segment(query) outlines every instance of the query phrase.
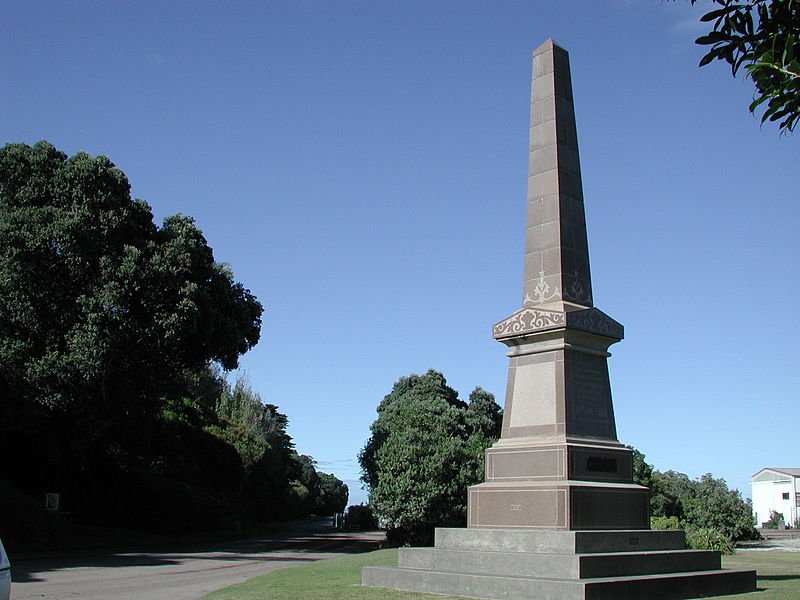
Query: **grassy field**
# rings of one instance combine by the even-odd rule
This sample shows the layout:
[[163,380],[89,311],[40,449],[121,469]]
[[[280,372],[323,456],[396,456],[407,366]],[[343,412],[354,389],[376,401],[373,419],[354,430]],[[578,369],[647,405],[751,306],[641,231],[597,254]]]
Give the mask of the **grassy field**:
[[734,596],[738,599],[781,600],[800,600],[800,552],[762,551],[740,551],[732,556],[723,557],[723,567],[731,569],[755,569],[758,575],[756,592]]
[[[397,550],[381,550],[374,552],[315,562],[274,572],[208,595],[205,600],[444,600],[454,597],[394,591],[382,589],[361,587],[361,567],[371,565],[397,565]],[[758,592],[734,596],[738,599],[779,600],[800,600],[800,552],[760,552],[746,551],[723,559],[724,567],[734,569],[756,569],[758,573]]]

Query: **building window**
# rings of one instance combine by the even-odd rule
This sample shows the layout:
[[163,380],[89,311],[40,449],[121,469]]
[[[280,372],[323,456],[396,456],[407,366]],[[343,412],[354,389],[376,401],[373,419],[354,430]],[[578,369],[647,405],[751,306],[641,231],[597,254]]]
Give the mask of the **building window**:
[[796,493],[796,499],[795,497],[796,503],[796,507],[800,507],[800,493]]
[[782,499],[785,500],[789,500],[790,498],[790,493],[788,492],[782,494]]

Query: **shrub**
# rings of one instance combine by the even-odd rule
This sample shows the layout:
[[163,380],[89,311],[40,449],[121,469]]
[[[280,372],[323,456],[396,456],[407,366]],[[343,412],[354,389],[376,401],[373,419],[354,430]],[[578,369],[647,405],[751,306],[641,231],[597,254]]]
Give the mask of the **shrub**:
[[684,526],[676,516],[653,516],[650,520],[651,529],[656,530],[679,530],[684,529]]
[[780,522],[786,522],[783,514],[774,510],[770,510],[770,515],[769,520],[764,523],[763,526],[766,529],[778,529]]
[[348,527],[356,529],[373,529],[377,528],[377,522],[370,507],[367,505],[352,505],[347,508],[347,513],[346,520]]
[[688,547],[692,549],[703,550],[715,550],[719,551],[723,554],[729,555],[734,554],[735,550],[734,544],[723,532],[718,529],[712,528],[700,528],[688,530],[686,538]]

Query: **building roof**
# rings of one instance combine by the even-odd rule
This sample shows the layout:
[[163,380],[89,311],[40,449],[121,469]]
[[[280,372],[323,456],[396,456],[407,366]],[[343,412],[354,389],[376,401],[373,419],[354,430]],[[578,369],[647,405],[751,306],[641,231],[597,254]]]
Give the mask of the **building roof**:
[[794,477],[800,477],[800,468],[785,468],[767,467],[763,468],[753,475],[754,477],[763,471],[767,470],[772,471],[786,475]]

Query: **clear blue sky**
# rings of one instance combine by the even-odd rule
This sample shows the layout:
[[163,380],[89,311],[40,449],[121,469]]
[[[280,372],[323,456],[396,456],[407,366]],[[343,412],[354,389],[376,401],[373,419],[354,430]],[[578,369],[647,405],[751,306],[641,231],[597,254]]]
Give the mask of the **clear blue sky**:
[[288,416],[296,447],[344,480],[358,479],[357,453],[366,440],[378,403],[400,376],[438,368],[464,398],[478,385],[503,398],[508,363],[502,345],[491,339],[491,325],[521,307],[531,52],[550,36],[571,54],[596,306],[626,325],[627,339],[612,348],[610,364],[619,439],[642,450],[658,469],[720,476],[749,496],[749,477],[763,466],[800,466],[797,444],[800,339],[798,252],[800,139],[760,125],[745,109],[752,98],[751,83],[733,79],[722,63],[698,69],[701,6],[655,0],[486,1],[74,2],[6,0],[0,4],[0,143],[48,140],[69,154],[82,150],[108,156],[129,176],[134,195],[151,203],[158,221],[175,212],[193,215],[220,260],[230,263],[236,276],[266,305],[261,343],[241,361],[255,389]]

